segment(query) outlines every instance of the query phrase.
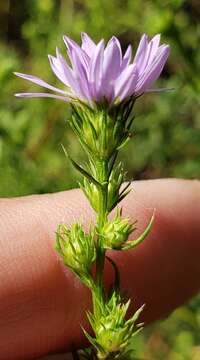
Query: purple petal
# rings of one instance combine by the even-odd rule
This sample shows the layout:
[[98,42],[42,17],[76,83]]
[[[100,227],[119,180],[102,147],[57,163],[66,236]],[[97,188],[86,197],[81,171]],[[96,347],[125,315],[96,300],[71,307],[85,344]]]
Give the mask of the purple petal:
[[104,52],[103,67],[103,75],[102,83],[104,90],[104,94],[107,99],[111,99],[114,93],[113,85],[113,81],[119,76],[121,66],[122,58],[121,48],[118,39],[114,37],[111,37],[113,38],[109,41],[107,46]]
[[159,34],[158,34],[154,36],[150,42],[149,45],[152,44],[151,49],[151,51],[149,57],[148,63],[151,63],[154,59],[157,53],[157,51],[159,47],[160,39],[161,35]]
[[149,42],[147,47],[146,50],[143,55],[143,59],[141,62],[139,70],[140,73],[143,73],[147,67],[147,66],[151,64],[157,55],[158,50],[159,46],[160,38],[160,34],[154,36],[154,38]]
[[81,47],[90,58],[93,54],[96,48],[96,44],[93,41],[88,35],[87,33],[83,32],[81,34],[82,41],[82,45]]
[[104,48],[104,40],[101,40],[97,45],[95,51],[91,60],[89,75],[90,92],[92,97],[93,97],[97,100],[101,97],[101,93],[103,89],[102,87],[101,89],[102,79],[103,62]]
[[108,44],[104,52],[103,71],[103,76],[109,83],[109,81],[117,78],[119,74],[122,58],[121,49],[118,41],[119,40],[114,37],[108,42]]
[[14,72],[15,75],[26,80],[28,80],[42,87],[44,87],[53,91],[60,93],[64,95],[66,94],[66,92],[53,86],[52,86],[41,79],[35,76],[24,74],[16,72]]
[[80,46],[73,40],[68,37],[69,36],[64,35],[63,38],[65,44],[68,50],[69,49],[75,48],[80,49]]
[[63,37],[66,46],[68,50],[68,54],[71,62],[73,66],[72,51],[72,50],[75,51],[75,52],[80,59],[80,60],[82,63],[87,72],[88,68],[90,59],[88,55],[86,53],[78,44],[68,37],[66,36]]
[[130,64],[132,55],[132,49],[131,45],[129,45],[123,57],[122,63],[121,66],[121,70],[124,70],[126,66],[128,66]]
[[137,50],[136,53],[134,60],[134,63],[137,63],[138,67],[139,72],[140,71],[140,67],[141,68],[145,53],[146,53],[148,46],[148,38],[146,34],[142,34],[144,35],[142,36]]
[[58,79],[62,82],[68,87],[70,87],[69,81],[68,80],[65,75],[65,72],[63,70],[63,65],[61,64],[59,59],[53,56],[49,55],[48,56],[50,64],[51,67],[54,73]]
[[144,73],[140,78],[138,82],[136,87],[136,91],[137,95],[141,94],[142,93],[148,89],[157,79],[162,71],[163,68],[169,55],[170,49],[169,45],[165,45],[159,48],[159,54],[156,58],[153,63],[149,65]]
[[16,93],[15,96],[18,97],[27,97],[31,98],[38,97],[46,97],[58,99],[66,102],[69,102],[69,99],[66,97],[56,95],[52,94],[44,93]]
[[137,68],[135,64],[132,64],[127,67],[123,71],[115,82],[114,86],[115,92],[115,98],[119,98],[121,101],[130,96],[134,93],[137,80],[138,74]]
[[82,99],[86,99],[90,100],[91,98],[91,96],[89,90],[88,79],[87,74],[85,70],[79,57],[77,56],[75,48],[71,53],[73,64],[74,71],[74,75],[77,81],[77,85],[79,86],[79,91],[82,95]]
[[146,48],[142,55],[141,56],[141,57],[137,63],[138,68],[139,72],[139,74],[143,74],[145,70],[149,63],[149,59],[150,57],[153,44],[151,43],[149,43]]
[[77,80],[75,76],[74,72],[69,66],[64,59],[61,54],[57,51],[57,58],[60,64],[60,68],[62,68],[63,74],[65,77],[66,81],[70,86],[72,92],[78,97],[82,97],[82,93],[80,91],[79,84],[78,86]]
[[135,62],[137,63],[139,74],[145,73],[144,72],[146,68],[155,58],[157,54],[157,52],[159,48],[160,38],[160,34],[157,34],[157,35],[153,37],[151,41],[148,44],[148,37],[145,35],[142,36],[136,55],[134,61]]

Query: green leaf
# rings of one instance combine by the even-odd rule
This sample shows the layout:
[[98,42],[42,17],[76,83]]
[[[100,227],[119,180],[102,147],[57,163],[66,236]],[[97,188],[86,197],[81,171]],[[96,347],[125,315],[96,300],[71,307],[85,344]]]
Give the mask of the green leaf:
[[131,133],[127,133],[129,134],[125,135],[121,142],[121,143],[117,148],[117,150],[121,150],[130,140],[132,136],[132,134]]
[[125,250],[130,249],[140,244],[147,236],[150,232],[152,228],[155,217],[155,210],[154,210],[153,214],[147,226],[142,234],[136,239],[126,242],[126,243],[122,248],[122,250]]
[[101,188],[102,185],[90,174],[84,169],[73,160],[63,145],[61,144],[63,150],[66,156],[70,160],[72,164],[75,168],[77,170],[85,177],[90,181],[96,185],[97,186]]

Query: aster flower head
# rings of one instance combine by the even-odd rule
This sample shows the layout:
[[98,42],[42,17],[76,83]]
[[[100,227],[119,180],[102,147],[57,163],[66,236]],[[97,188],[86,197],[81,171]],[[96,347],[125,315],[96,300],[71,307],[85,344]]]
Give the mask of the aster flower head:
[[19,73],[15,73],[17,76],[30,81],[53,92],[54,93],[19,93],[15,96],[24,97],[50,97],[62,100],[67,102],[80,101],[88,104],[92,107],[96,104],[106,102],[111,105],[125,101],[130,98],[136,98],[145,92],[149,91],[154,82],[158,79],[169,55],[169,45],[164,44],[160,46],[160,34],[156,35],[149,41],[147,35],[142,36],[137,50],[135,56],[132,61],[132,49],[130,44],[123,55],[119,40],[113,36],[108,42],[105,47],[104,40],[102,40],[96,44],[86,33],[82,33],[82,42],[81,46],[65,35],[64,40],[71,65],[70,67],[58,49],[56,49],[56,56],[49,55],[49,59],[50,65],[55,75],[65,86],[64,90],[55,87],[47,83],[43,80],[35,76]]

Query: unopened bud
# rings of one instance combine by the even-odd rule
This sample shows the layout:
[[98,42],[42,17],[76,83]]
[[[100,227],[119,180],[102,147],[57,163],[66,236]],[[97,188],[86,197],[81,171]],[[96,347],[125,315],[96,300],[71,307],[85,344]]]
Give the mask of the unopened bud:
[[[130,342],[132,338],[137,332],[141,330],[141,324],[135,325],[135,321],[136,322],[143,308],[143,306],[139,309],[136,312],[129,320],[126,320],[127,311],[129,307],[130,301],[125,303],[121,303],[120,298],[115,291],[111,297],[108,302],[102,310],[101,314],[96,318],[95,315],[89,314],[88,317],[96,336],[95,340],[95,345],[97,349],[98,355],[98,359],[107,359],[110,354],[113,355],[112,359],[116,358],[125,351],[127,346]],[[94,339],[90,338],[92,341]]]
[[59,225],[57,232],[57,236],[56,249],[63,259],[65,265],[69,266],[79,277],[84,276],[90,273],[91,267],[94,262],[96,258],[96,250],[94,240],[94,232],[91,232],[91,234],[86,234],[83,229],[82,225],[78,224],[74,224],[70,229],[65,225]]
[[119,211],[118,211],[114,219],[110,221],[109,221],[104,225],[102,233],[103,237],[103,247],[106,249],[115,249],[119,250],[123,248],[123,246],[126,242],[127,241],[129,236],[135,228],[134,229],[134,225],[129,223],[129,219],[127,218],[121,218],[121,215]]

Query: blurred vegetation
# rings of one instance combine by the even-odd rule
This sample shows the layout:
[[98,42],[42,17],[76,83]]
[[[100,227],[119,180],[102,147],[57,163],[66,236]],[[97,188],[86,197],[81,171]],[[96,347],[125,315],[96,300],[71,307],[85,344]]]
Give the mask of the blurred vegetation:
[[[14,196],[57,191],[77,186],[77,175],[66,161],[60,147],[61,143],[65,144],[76,158],[82,159],[83,155],[67,123],[70,113],[66,104],[47,99],[17,99],[12,96],[16,92],[36,90],[37,86],[14,77],[13,71],[17,71],[37,75],[56,85],[56,80],[48,65],[47,53],[54,54],[56,45],[65,51],[61,34],[66,34],[79,41],[81,31],[86,31],[96,40],[103,38],[108,39],[114,34],[119,38],[125,48],[130,42],[135,48],[141,35],[145,31],[150,37],[157,33],[162,33],[162,41],[171,44],[171,54],[162,76],[155,86],[176,88],[173,92],[161,94],[147,94],[137,102],[135,109],[136,116],[133,139],[122,155],[130,179],[166,177],[200,178],[200,108],[199,104],[200,82],[200,11],[199,0],[156,0],[152,1],[144,0],[17,0],[2,0],[0,4],[1,25],[0,30],[0,82],[1,86],[0,111],[0,165],[1,171],[0,196]],[[200,309],[200,301],[197,297],[191,304],[178,310],[165,321],[145,330],[137,342],[137,352],[139,358],[180,360],[187,359],[200,359]]]

